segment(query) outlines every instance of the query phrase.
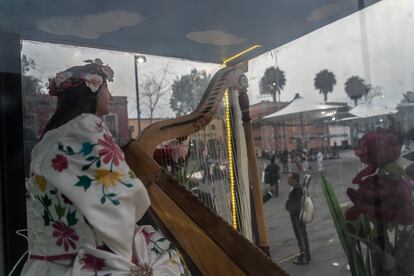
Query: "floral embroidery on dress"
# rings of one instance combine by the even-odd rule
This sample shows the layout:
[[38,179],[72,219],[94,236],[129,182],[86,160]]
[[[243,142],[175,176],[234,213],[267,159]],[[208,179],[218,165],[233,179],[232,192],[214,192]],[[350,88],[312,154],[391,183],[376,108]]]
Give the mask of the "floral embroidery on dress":
[[56,155],[54,159],[52,159],[52,167],[57,171],[61,172],[66,169],[68,168],[68,162],[66,157],[62,155]]
[[[68,156],[77,155],[81,155],[86,162],[86,164],[82,166],[81,171],[88,171],[92,167],[96,167],[93,171],[95,178],[91,178],[90,175],[77,175],[78,180],[73,186],[82,187],[86,191],[91,187],[93,182],[97,185],[101,185],[102,196],[100,199],[101,204],[104,204],[108,201],[115,205],[119,205],[121,202],[117,198],[118,195],[114,192],[109,192],[110,188],[114,188],[119,184],[121,184],[128,188],[133,187],[133,184],[124,182],[122,180],[125,175],[121,172],[114,169],[114,164],[116,168],[124,158],[122,152],[113,139],[110,133],[104,133],[102,137],[98,139],[97,144],[92,144],[88,142],[82,143],[82,148],[78,151],[74,151],[72,147],[59,144],[58,149],[59,151]],[[98,156],[95,155],[93,150],[96,146],[101,147],[98,151]],[[110,164],[110,168],[101,168],[103,164]],[[106,128],[101,123],[101,127]],[[98,126],[99,122],[94,123]]]
[[118,186],[116,185],[122,181],[123,175],[121,172],[114,171],[110,171],[105,169],[98,169],[94,171],[96,172],[95,173],[97,184],[102,184],[105,190],[106,190],[111,186]]
[[54,223],[53,222],[52,227],[56,230],[54,231],[53,232],[53,236],[57,238],[56,244],[60,247],[63,245],[66,252],[69,248],[69,244],[72,249],[76,249],[76,244],[75,242],[79,240],[79,236],[76,234],[75,230],[71,228],[63,222],[59,221]]
[[84,255],[80,260],[81,264],[83,264],[82,269],[83,270],[101,271],[105,268],[106,264],[105,263],[105,259],[96,257],[90,254],[84,254]]
[[[57,238],[56,245],[64,248],[65,252],[69,250],[69,247],[76,250],[76,242],[80,239],[76,232],[72,227],[78,223],[78,219],[76,216],[76,209],[72,209],[68,204],[72,205],[72,203],[65,195],[58,193],[56,188],[47,190],[39,187],[43,194],[35,195],[35,199],[43,206],[43,214],[42,218],[45,226],[52,226],[54,230],[52,234],[53,237]],[[39,177],[37,183],[48,183],[41,177]]]
[[47,188],[47,182],[45,178],[39,175],[36,175],[35,178],[35,183],[36,183],[38,187],[41,192],[45,192]]
[[112,136],[105,134],[104,133],[103,138],[104,139],[99,139],[98,142],[103,148],[99,150],[99,155],[104,157],[103,158],[103,162],[106,164],[112,161],[113,161],[116,166],[118,166],[120,162],[124,160],[122,155],[122,151],[119,148],[114,141]]

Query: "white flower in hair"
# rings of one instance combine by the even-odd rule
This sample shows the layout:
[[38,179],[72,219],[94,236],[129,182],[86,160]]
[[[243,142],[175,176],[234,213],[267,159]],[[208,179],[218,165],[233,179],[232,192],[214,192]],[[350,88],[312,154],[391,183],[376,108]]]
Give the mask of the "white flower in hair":
[[96,74],[86,74],[84,77],[86,86],[90,88],[92,92],[96,93],[101,86],[102,86],[103,82],[103,78],[100,76]]
[[61,83],[65,82],[68,79],[72,76],[72,73],[71,72],[63,71],[58,73],[57,73],[55,77],[56,86],[58,86],[59,87]]

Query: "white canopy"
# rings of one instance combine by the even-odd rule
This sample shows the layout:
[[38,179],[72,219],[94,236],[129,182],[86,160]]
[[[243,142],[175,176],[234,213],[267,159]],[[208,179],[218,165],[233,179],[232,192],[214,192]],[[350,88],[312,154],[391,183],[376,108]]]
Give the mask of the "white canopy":
[[294,100],[288,105],[282,109],[274,113],[267,115],[263,119],[275,120],[284,119],[288,116],[297,115],[301,113],[308,113],[307,117],[317,118],[328,117],[334,115],[337,109],[344,106],[330,104],[320,103],[301,97]]
[[381,99],[375,99],[371,102],[365,102],[361,103],[355,107],[350,110],[349,113],[359,118],[366,118],[380,116],[397,113],[398,111],[395,107],[391,107],[380,103]]

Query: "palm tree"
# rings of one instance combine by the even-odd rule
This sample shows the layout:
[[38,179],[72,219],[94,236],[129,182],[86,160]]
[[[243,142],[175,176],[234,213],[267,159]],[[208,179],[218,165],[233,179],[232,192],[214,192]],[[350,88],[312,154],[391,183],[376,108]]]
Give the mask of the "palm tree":
[[370,85],[365,83],[365,81],[361,78],[357,76],[351,76],[345,83],[344,87],[347,94],[354,102],[356,107],[358,101],[362,96],[366,96],[369,91],[371,86]]
[[280,94],[284,87],[286,83],[286,81],[285,74],[283,70],[279,69],[279,67],[271,67],[267,68],[260,82],[262,87],[261,92],[263,94],[268,94],[272,95],[274,103],[275,101],[276,103],[276,99],[277,93],[279,96],[279,102],[280,100]]
[[314,84],[315,88],[319,90],[319,93],[324,95],[324,101],[327,102],[327,97],[328,93],[332,93],[334,85],[336,85],[336,79],[334,74],[326,69],[325,69],[316,74],[316,75],[314,79]]

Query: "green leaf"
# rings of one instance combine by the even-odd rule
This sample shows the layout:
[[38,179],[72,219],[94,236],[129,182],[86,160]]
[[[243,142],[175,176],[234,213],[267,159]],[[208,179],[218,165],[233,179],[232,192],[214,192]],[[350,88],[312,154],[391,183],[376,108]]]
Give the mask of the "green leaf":
[[50,193],[53,195],[56,195],[57,193],[57,189],[53,189],[51,191],[50,189]]
[[47,195],[46,195],[42,197],[42,201],[45,208],[49,207],[50,205],[51,207],[51,199],[49,199]]
[[159,239],[155,242],[163,242],[167,239],[164,237]]
[[82,144],[82,147],[81,152],[83,155],[84,156],[85,156],[91,153],[93,149],[94,146],[91,144],[87,142],[86,142]]
[[128,183],[124,183],[122,184],[129,188],[133,187],[135,185]]
[[390,175],[391,178],[398,179],[405,175],[403,167],[401,166],[397,160],[387,164],[387,165],[381,168],[383,170]]
[[136,175],[135,174],[132,170],[129,170],[129,177],[132,179],[137,179]]
[[111,197],[116,197],[116,194],[114,193],[109,193],[111,194],[107,194],[106,196]]
[[43,211],[43,215],[42,217],[44,221],[44,225],[47,226],[51,225],[50,224],[51,219],[47,211],[45,210]]
[[101,160],[98,160],[96,164],[97,168],[100,168],[101,166]]
[[337,199],[336,195],[332,187],[328,182],[322,174],[322,189],[324,193],[326,201],[332,217],[336,230],[344,251],[348,259],[351,269],[352,274],[357,276],[364,275],[365,270],[363,266],[364,262],[357,256],[355,247],[355,243],[350,237],[348,233],[345,219],[339,203]]
[[68,211],[67,216],[66,214],[66,218],[68,225],[68,226],[72,226],[77,224],[78,220],[76,217],[76,210],[72,212]]
[[373,242],[371,241],[365,240],[355,235],[350,234],[350,236],[354,239],[359,241],[365,244],[374,254],[380,258],[380,263],[383,269],[387,271],[389,271],[393,270],[398,263],[398,261],[394,256],[389,253],[385,251],[379,246]]
[[102,196],[100,201],[102,205],[103,204],[106,202],[106,197],[104,196]]
[[120,204],[120,201],[116,200],[112,200],[112,203],[116,206]]
[[59,204],[60,205],[55,205],[55,211],[59,219],[60,220],[65,214],[65,207],[64,207]]
[[62,144],[59,144],[58,146],[58,150],[61,151],[63,151],[64,148]]
[[154,247],[150,250],[153,251],[156,255],[160,255],[160,251]]
[[67,146],[66,150],[68,154],[73,154],[74,153],[73,149],[69,146]]
[[91,156],[89,157],[85,160],[89,161],[93,161],[98,158],[95,156]]
[[91,183],[92,179],[87,176],[78,176],[79,181],[75,184],[75,186],[82,187],[83,187],[86,192],[87,190],[91,185]]
[[83,171],[88,170],[93,163],[93,162],[87,165],[85,165],[80,169]]

